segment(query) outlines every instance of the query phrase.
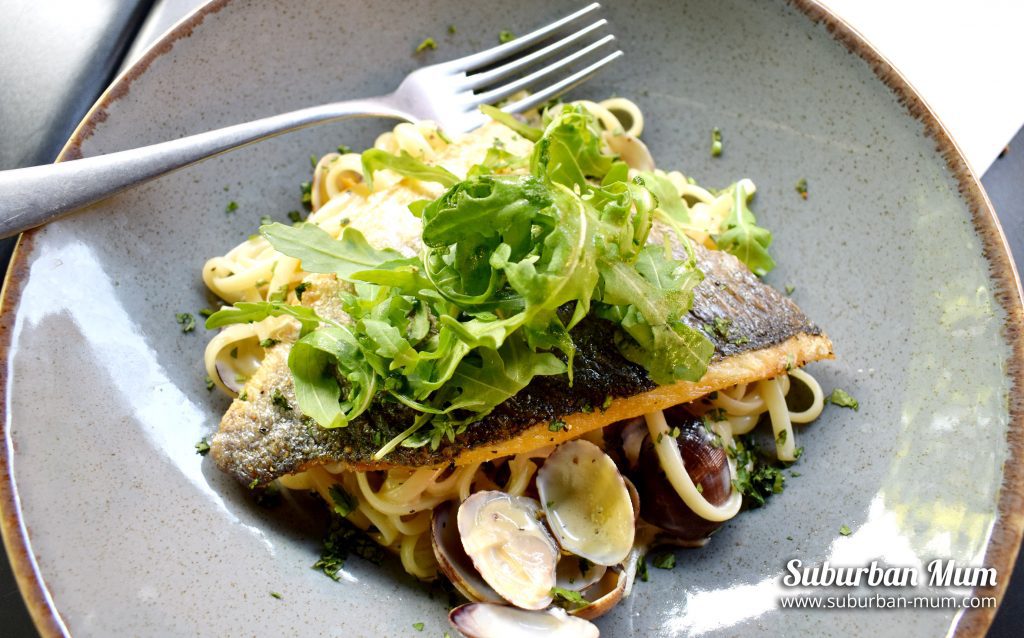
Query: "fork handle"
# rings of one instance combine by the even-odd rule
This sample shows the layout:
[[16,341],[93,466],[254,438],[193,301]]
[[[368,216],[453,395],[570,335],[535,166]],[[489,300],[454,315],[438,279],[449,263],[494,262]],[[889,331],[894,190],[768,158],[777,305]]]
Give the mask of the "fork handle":
[[346,101],[307,108],[161,143],[99,156],[0,172],[0,238],[7,237],[56,219],[75,210],[178,169],[191,165],[213,156],[283,133],[330,121],[359,116],[413,120],[411,116],[395,106],[391,95],[378,98]]

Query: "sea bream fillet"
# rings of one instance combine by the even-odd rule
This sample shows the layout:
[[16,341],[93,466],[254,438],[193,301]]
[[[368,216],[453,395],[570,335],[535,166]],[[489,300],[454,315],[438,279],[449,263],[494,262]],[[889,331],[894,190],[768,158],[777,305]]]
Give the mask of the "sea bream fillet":
[[[235,400],[223,418],[211,446],[216,464],[245,484],[264,484],[283,475],[299,472],[312,466],[337,462],[352,470],[362,471],[401,466],[415,467],[474,463],[559,443],[620,420],[695,400],[716,390],[778,376],[789,369],[832,356],[832,342],[789,298],[762,282],[731,254],[697,247],[698,263],[706,278],[694,291],[694,302],[686,323],[700,327],[727,319],[728,331],[709,331],[716,350],[705,376],[699,381],[656,386],[642,367],[623,358],[614,342],[614,326],[601,319],[587,317],[571,333],[578,350],[574,360],[574,381],[571,388],[566,375],[536,377],[528,386],[450,442],[446,440],[436,449],[399,447],[380,460],[372,459],[382,440],[388,440],[406,429],[415,416],[412,410],[395,402],[377,402],[369,411],[343,428],[325,429],[271,397],[278,391],[290,407],[297,405],[287,360],[290,344],[282,343],[271,348],[258,371],[245,385],[246,400]],[[310,277],[302,301],[327,318],[344,319],[337,296],[344,283],[327,274]],[[566,424],[555,432],[548,426],[555,418]]]
[[[298,473],[316,465],[331,464],[355,471],[476,463],[560,443],[614,422],[695,400],[717,390],[775,377],[809,362],[832,357],[832,342],[790,299],[764,283],[733,255],[696,245],[696,257],[705,279],[695,288],[693,306],[684,321],[693,327],[720,326],[706,331],[716,350],[702,380],[657,386],[642,367],[625,359],[616,345],[614,324],[589,315],[570,332],[577,349],[573,364],[574,382],[570,387],[567,375],[536,376],[526,388],[471,425],[452,442],[444,439],[437,449],[397,447],[379,460],[373,458],[383,444],[407,429],[417,415],[410,407],[378,397],[370,408],[343,428],[325,429],[299,412],[287,360],[291,345],[287,339],[269,348],[258,370],[246,381],[242,396],[231,403],[210,446],[217,465],[246,485],[262,485],[284,475]],[[344,222],[361,231],[375,248],[392,248],[410,257],[420,250],[421,223],[407,208],[414,200],[439,196],[444,190],[434,184],[397,182],[365,197],[343,193]],[[514,153],[527,156],[532,145],[502,126],[491,123],[451,147],[439,163],[460,175],[497,139]],[[338,293],[350,285],[332,275],[307,275],[301,301],[292,293],[292,301],[313,308],[320,316],[346,323]],[[677,258],[685,258],[683,250],[676,245]]]

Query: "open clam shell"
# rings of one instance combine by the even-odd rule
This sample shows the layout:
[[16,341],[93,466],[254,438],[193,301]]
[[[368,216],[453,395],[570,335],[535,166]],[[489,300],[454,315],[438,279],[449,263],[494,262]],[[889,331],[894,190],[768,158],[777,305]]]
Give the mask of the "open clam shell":
[[559,446],[546,460],[537,475],[537,487],[550,528],[564,550],[598,565],[616,565],[625,559],[634,543],[635,529],[635,512],[631,496],[625,482],[613,460],[594,444],[584,440],[574,440]]
[[457,516],[458,529],[464,550],[481,576],[502,598],[519,607],[526,609],[542,609],[552,603],[551,591],[556,582],[556,568],[560,553],[557,545],[541,521],[543,517],[539,503],[527,497],[513,496],[499,491],[483,491],[475,493],[460,505]]
[[434,509],[431,524],[431,537],[433,550],[441,571],[452,583],[457,590],[470,601],[479,602],[504,602],[503,598],[486,582],[476,569],[471,558],[465,551],[459,533],[455,516],[457,504],[449,500]]
[[452,625],[467,638],[598,638],[599,632],[596,626],[584,619],[568,615],[565,611],[555,608],[542,611],[528,611],[509,606],[486,603],[470,603],[453,609],[448,616]]

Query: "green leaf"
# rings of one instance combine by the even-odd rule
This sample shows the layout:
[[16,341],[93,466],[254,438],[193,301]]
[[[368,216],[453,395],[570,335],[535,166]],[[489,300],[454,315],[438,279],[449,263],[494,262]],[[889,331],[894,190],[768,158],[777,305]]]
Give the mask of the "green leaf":
[[339,484],[330,485],[329,494],[333,503],[333,511],[342,517],[346,517],[357,508],[358,502]]
[[657,209],[679,224],[687,224],[689,220],[689,213],[687,205],[680,196],[674,185],[665,177],[651,172],[644,171],[639,174],[644,187],[657,198]]
[[536,143],[531,159],[531,172],[535,175],[570,188],[580,188],[582,193],[589,190],[588,178],[601,180],[612,167],[614,156],[603,153],[601,134],[596,118],[582,106],[569,104],[564,106],[546,128],[541,139]]
[[767,250],[772,240],[771,233],[766,229],[756,225],[756,219],[747,206],[752,193],[748,194],[742,181],[730,186],[733,203],[731,211],[722,225],[723,232],[714,237],[717,247],[736,256],[756,275],[763,276],[775,267],[775,263]]
[[[377,378],[360,353],[359,343],[347,328],[340,326],[325,326],[301,338],[292,346],[288,362],[295,386],[296,397],[300,410],[324,428],[341,427],[364,412],[369,406],[376,392]],[[345,401],[341,401],[341,389],[334,374],[335,370],[347,381],[348,393]]]
[[459,178],[441,166],[431,166],[415,158],[405,151],[397,156],[380,149],[368,149],[362,153],[362,166],[367,186],[372,190],[373,186],[373,175],[377,170],[389,169],[405,177],[413,178],[418,180],[439,183],[443,186],[450,187],[459,182]]
[[301,325],[301,335],[305,335],[316,328],[323,320],[310,308],[299,306],[294,306],[281,302],[239,302],[232,306],[223,308],[214,313],[206,320],[205,325],[207,329],[217,328],[232,324],[257,322],[272,316],[289,316],[298,320]]
[[555,586],[551,589],[550,594],[553,599],[555,604],[570,611],[574,611],[588,607],[591,603],[584,598],[580,592]]
[[481,105],[480,110],[487,116],[511,129],[523,137],[530,141],[535,142],[539,140],[543,132],[539,129],[530,126],[520,121],[510,114],[490,105]]
[[551,205],[552,199],[547,189],[535,179],[527,176],[483,176],[458,183],[423,210],[423,242],[430,247],[448,246],[473,235],[495,237],[512,226],[527,223],[541,210]]
[[335,273],[343,278],[347,278],[354,273],[377,267],[386,262],[402,258],[401,254],[391,249],[377,250],[368,243],[362,233],[350,226],[344,229],[340,239],[335,239],[316,225],[307,223],[296,226],[292,226],[276,223],[259,228],[261,233],[275,249],[286,255],[300,260],[305,271],[320,273]]
[[839,388],[834,388],[828,399],[833,404],[842,407],[851,408],[856,411],[859,410],[859,402],[844,390]]

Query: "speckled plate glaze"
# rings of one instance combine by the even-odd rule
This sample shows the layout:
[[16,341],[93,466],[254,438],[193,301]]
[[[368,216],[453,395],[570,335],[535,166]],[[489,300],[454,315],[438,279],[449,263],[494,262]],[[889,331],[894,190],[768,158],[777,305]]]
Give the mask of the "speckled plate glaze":
[[[999,568],[998,586],[977,593],[1001,596],[1021,538],[1021,306],[1018,281],[987,199],[947,134],[904,80],[851,30],[812,3],[723,1],[613,3],[607,10],[628,57],[584,87],[578,95],[634,97],[648,117],[646,140],[662,166],[677,167],[712,187],[749,175],[758,185],[758,218],[775,232],[773,285],[795,284],[795,300],[833,337],[838,359],[812,367],[827,390],[840,385],[861,400],[859,412],[833,408],[798,434],[806,453],[784,494],[727,525],[704,550],[679,552],[675,571],[658,571],[600,624],[605,636],[746,635],[981,635],[994,611],[811,612],[779,609],[780,578],[789,559],[857,566],[876,558],[911,567],[939,557]],[[194,443],[215,428],[226,401],[206,391],[200,361],[205,334],[181,334],[173,315],[208,305],[200,277],[202,263],[253,232],[261,215],[279,216],[297,206],[298,186],[309,174],[308,158],[338,145],[365,146],[388,124],[365,121],[326,126],[272,140],[195,166],[23,237],[4,289],[0,334],[4,363],[0,497],[4,539],[33,614],[43,635],[439,636],[446,627],[445,604],[390,565],[380,569],[354,558],[338,584],[309,569],[317,556],[321,512],[295,501],[269,512],[193,450]],[[453,2],[391,3],[233,0],[213,2],[166,36],[102,98],[69,143],[63,158],[101,154],[342,97],[372,95],[389,89],[418,64],[460,55],[494,43],[499,29],[525,31],[567,11],[572,3],[529,0],[497,12],[493,3]],[[722,128],[726,152],[715,160],[707,153],[711,127]],[[410,52],[430,34],[440,46],[419,59]],[[793,191],[799,178],[809,180],[807,202]]]

